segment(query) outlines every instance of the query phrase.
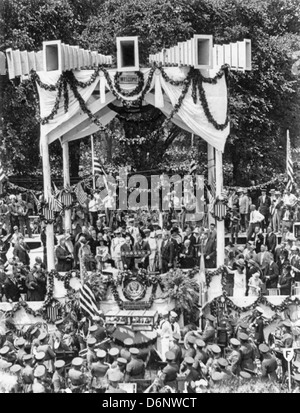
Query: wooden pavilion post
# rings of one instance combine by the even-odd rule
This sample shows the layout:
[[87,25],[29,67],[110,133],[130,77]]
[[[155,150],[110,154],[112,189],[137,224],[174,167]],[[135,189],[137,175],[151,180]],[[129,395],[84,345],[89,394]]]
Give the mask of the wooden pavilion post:
[[[224,265],[225,253],[225,225],[224,220],[217,220],[216,226],[217,232],[217,267]],[[223,167],[222,152],[218,150],[215,151],[216,157],[216,196],[219,197],[221,196],[223,185]]]
[[[213,146],[207,143],[208,168],[208,184],[211,185],[215,180],[215,150]],[[211,223],[215,223],[215,219],[213,218],[209,212],[208,213],[208,218],[207,222],[209,226]]]
[[[48,141],[47,135],[45,132],[45,128],[42,124],[41,128],[40,147],[42,159],[43,171],[44,196],[44,197],[47,202],[51,195],[51,175],[49,154]],[[48,223],[46,227],[46,237],[47,259],[47,269],[51,270],[55,269],[54,250],[54,228],[53,223],[51,224]]]
[[[63,179],[64,187],[66,187],[70,185],[70,181],[69,162],[69,145],[68,141],[66,141],[62,143],[63,163]],[[64,215],[65,213],[65,231],[68,230],[72,231],[71,230],[71,209],[66,209]]]

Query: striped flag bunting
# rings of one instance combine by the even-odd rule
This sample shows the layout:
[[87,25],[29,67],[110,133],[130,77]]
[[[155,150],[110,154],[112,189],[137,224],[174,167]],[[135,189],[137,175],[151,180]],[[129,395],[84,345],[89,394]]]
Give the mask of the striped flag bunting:
[[292,190],[294,182],[294,178],[293,165],[291,154],[291,148],[290,144],[289,131],[287,131],[287,138],[286,157],[286,170],[288,177],[288,182],[286,188],[287,189]]
[[56,212],[60,212],[62,210],[63,206],[61,201],[57,199],[54,195],[53,195],[49,197],[48,202],[48,206],[49,210]]
[[196,173],[197,167],[195,160],[192,160],[190,164],[189,170],[189,174],[191,175],[194,175]]
[[57,302],[52,302],[52,304],[47,307],[47,315],[48,321],[53,323],[57,320],[59,313],[60,304],[57,300]]
[[85,282],[80,288],[79,295],[80,307],[83,312],[91,317],[93,317],[99,314],[99,312],[96,303],[95,297],[90,285],[89,282]]
[[102,171],[102,167],[97,157],[94,157],[93,160],[93,175],[98,175],[103,173]]
[[6,175],[5,175],[1,160],[0,161],[0,183],[1,183],[6,179]]
[[76,187],[74,191],[77,197],[78,201],[81,205],[85,205],[87,199],[87,195],[83,189],[81,183],[79,182]]

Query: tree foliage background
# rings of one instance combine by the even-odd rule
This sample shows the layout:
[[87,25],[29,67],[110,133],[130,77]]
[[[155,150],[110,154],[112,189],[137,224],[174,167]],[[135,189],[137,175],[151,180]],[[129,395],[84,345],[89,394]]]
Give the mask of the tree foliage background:
[[[106,54],[116,54],[116,36],[139,35],[140,65],[146,67],[148,55],[187,39],[194,34],[212,34],[217,45],[249,38],[252,43],[252,70],[248,72],[230,72],[230,99],[231,131],[226,144],[224,158],[225,184],[248,185],[251,181],[264,182],[285,170],[285,153],[286,129],[290,130],[292,146],[298,146],[300,142],[300,78],[292,74],[291,68],[294,61],[293,52],[300,49],[300,4],[298,0],[138,0],[2,0],[0,11],[0,51],[10,47],[22,50],[41,50],[43,40],[61,39],[64,43],[75,44]],[[113,142],[106,133],[97,134],[97,150],[111,170],[126,164],[138,171],[155,171],[186,172],[191,158],[197,160],[201,173],[206,171],[206,143],[199,137],[194,137],[193,147],[189,135],[173,125],[166,134],[161,127],[164,117],[157,109],[153,108],[133,122],[121,113],[109,127],[114,130],[116,138]],[[39,154],[39,126],[36,119],[34,94],[32,88],[15,80],[11,81],[5,76],[0,76],[1,103],[0,110],[0,156],[8,173],[25,177],[41,174],[41,160]],[[84,165],[85,173],[90,171],[90,140],[86,138],[71,145],[71,175],[78,175],[80,163]],[[61,176],[61,146],[56,142],[50,146],[53,176]]]

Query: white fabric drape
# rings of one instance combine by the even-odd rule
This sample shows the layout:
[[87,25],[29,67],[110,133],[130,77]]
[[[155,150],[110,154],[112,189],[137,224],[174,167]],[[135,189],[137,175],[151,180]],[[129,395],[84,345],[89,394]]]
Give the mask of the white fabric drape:
[[[174,120],[178,118],[177,124],[181,121],[186,125],[186,129],[191,131],[205,140],[216,149],[223,152],[226,140],[229,133],[229,125],[223,130],[218,130],[208,121],[198,96],[197,104],[194,104],[192,97],[192,87],[190,87]],[[202,83],[206,94],[209,109],[214,119],[220,124],[224,123],[226,118],[227,104],[227,88],[224,75],[216,84]],[[173,107],[177,103],[182,91],[182,86],[175,86],[167,82],[163,77],[160,71],[156,70],[152,79],[149,91],[154,89],[154,105],[164,111],[164,106],[169,100]],[[57,113],[49,123],[42,126],[43,132],[45,136],[55,129],[52,134],[54,134],[56,139],[60,137],[59,131],[59,127],[74,117],[78,117],[82,112],[78,101],[68,85],[69,102],[67,114],[64,111],[64,95],[62,91],[59,108]],[[100,92],[100,102],[105,104],[105,89],[109,88],[106,80],[101,71],[99,75],[91,85],[84,88],[78,87],[78,91],[89,109],[89,100],[95,88],[99,86]],[[57,90],[53,91],[48,91],[38,86],[40,98],[40,113],[42,118],[48,116],[53,109],[57,95]],[[184,80],[190,68],[184,67],[170,67],[164,69],[168,76],[174,80]],[[46,84],[56,84],[60,74],[48,72],[38,72],[41,81]],[[74,71],[75,78],[81,82],[87,82],[91,77],[94,72],[93,70],[85,70],[81,71]],[[128,101],[133,101],[137,99],[141,96],[142,92],[137,95],[130,97],[126,97],[118,93],[113,87],[115,94]],[[144,76],[144,89],[146,86],[151,68],[141,69]],[[116,70],[109,69],[108,72],[113,86]],[[213,77],[216,72],[210,71],[204,74]],[[55,140],[51,137],[51,141]],[[146,97],[150,95],[149,92]]]

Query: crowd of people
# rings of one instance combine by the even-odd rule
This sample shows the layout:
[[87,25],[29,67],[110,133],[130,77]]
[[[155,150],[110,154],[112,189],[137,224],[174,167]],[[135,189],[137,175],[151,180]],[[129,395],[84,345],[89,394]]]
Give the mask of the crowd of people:
[[[233,325],[225,317],[218,328],[215,316],[207,315],[203,330],[196,328],[188,331],[179,327],[177,313],[164,311],[156,327],[158,340],[168,340],[168,345],[159,358],[154,343],[137,346],[133,338],[127,337],[122,342],[115,340],[113,333],[117,326],[105,323],[102,313],[91,321],[83,317],[75,327],[71,321],[57,320],[55,327],[50,333],[35,325],[21,329],[18,334],[8,331],[1,337],[0,350],[0,387],[2,392],[21,393],[122,393],[130,392],[149,393],[197,393],[218,392],[221,386],[232,385],[238,386],[244,383],[260,381],[287,388],[287,363],[282,356],[282,348],[294,346],[291,323],[287,320],[283,321],[274,334],[274,341],[266,344],[263,332],[264,320],[261,309],[257,307],[249,321]],[[300,393],[300,363],[298,353],[292,364],[293,392]]]

